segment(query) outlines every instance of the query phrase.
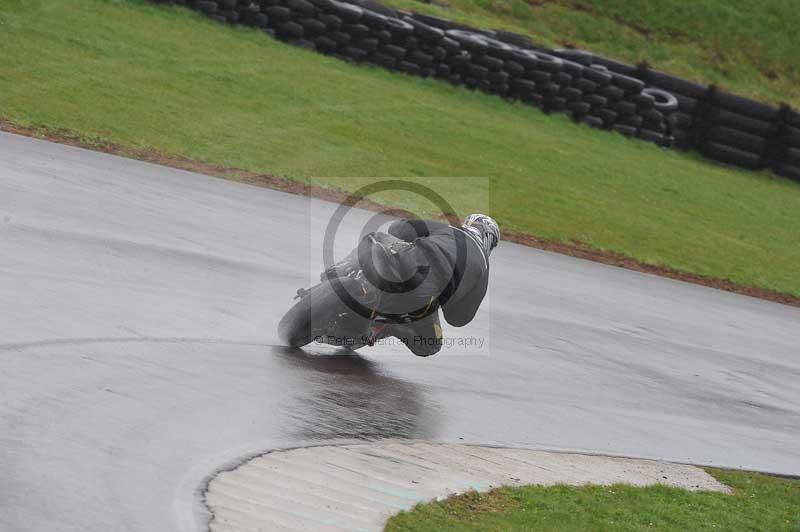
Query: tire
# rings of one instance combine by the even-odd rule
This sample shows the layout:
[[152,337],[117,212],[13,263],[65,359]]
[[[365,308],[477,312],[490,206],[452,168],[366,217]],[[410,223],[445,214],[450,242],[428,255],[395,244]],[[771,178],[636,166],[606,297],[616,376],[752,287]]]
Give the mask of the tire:
[[551,74],[546,72],[538,71],[530,71],[525,73],[525,79],[527,79],[534,82],[538,85],[545,85],[550,83],[551,78]]
[[629,101],[635,102],[639,110],[643,111],[650,110],[654,109],[656,100],[654,96],[646,93],[633,94],[635,95],[630,96]]
[[331,52],[337,49],[338,45],[336,41],[333,40],[328,37],[323,35],[315,38],[313,40],[318,50],[322,52]]
[[412,62],[423,67],[427,67],[431,66],[434,62],[434,58],[429,54],[427,54],[419,50],[414,50],[407,55],[407,60]]
[[378,48],[379,44],[379,40],[372,38],[365,38],[367,39],[362,39],[354,43],[354,47],[355,46],[364,50],[370,53],[374,52]]
[[778,118],[779,112],[778,108],[770,105],[752,100],[741,96],[735,95],[718,90],[714,90],[711,96],[711,103],[716,106],[748,117],[766,121],[774,121]]
[[800,166],[800,148],[786,148],[784,152],[782,157],[780,157],[780,161],[787,164],[795,166]]
[[595,109],[607,108],[609,106],[608,99],[598,94],[584,94],[583,100],[591,105]]
[[573,80],[572,76],[562,71],[554,75],[553,80],[556,83],[564,87],[571,85]]
[[800,111],[793,109],[787,109],[783,114],[782,118],[785,123],[791,126],[796,128],[800,128]]
[[420,67],[414,63],[407,61],[399,61],[397,64],[397,69],[403,72],[413,75],[418,75],[420,71]]
[[296,39],[289,39],[287,42],[295,46],[307,49],[307,50],[316,51],[316,46],[313,41],[301,38]]
[[440,43],[444,39],[445,35],[444,31],[438,28],[429,25],[410,17],[404,17],[404,20],[412,26],[414,31],[414,35],[418,37],[422,41],[429,43],[436,44]]
[[536,89],[536,84],[532,81],[521,79],[514,79],[510,81],[510,85],[514,91],[518,94],[526,94],[534,92]]
[[474,64],[469,64],[469,70],[470,76],[478,80],[486,79],[488,75],[489,71],[486,67],[480,65]]
[[712,142],[706,142],[702,145],[701,152],[707,157],[717,161],[750,169],[757,169],[761,167],[761,158],[756,154],[729,146]]
[[614,109],[621,115],[632,115],[636,114],[638,110],[638,106],[634,102],[626,101],[619,101],[614,105]]
[[366,25],[375,30],[380,30],[385,28],[386,24],[387,16],[368,9],[365,9],[363,12],[361,22]]
[[612,126],[612,129],[622,134],[627,137],[634,137],[637,133],[637,129],[634,127],[621,124],[616,124]]
[[653,96],[655,100],[654,103],[655,108],[663,113],[675,112],[679,106],[677,98],[669,92],[655,88],[649,87],[642,90],[642,94],[647,94]]
[[223,17],[228,24],[234,24],[238,23],[240,16],[238,12],[234,10],[221,10],[217,12],[217,15]]
[[497,86],[508,85],[510,76],[507,72],[498,71],[488,73],[487,79],[493,84]]
[[410,51],[415,50],[420,47],[420,43],[418,39],[412,35],[413,36],[408,36],[401,39],[396,43],[404,47]]
[[461,53],[450,56],[447,58],[446,63],[453,68],[460,68],[470,63],[471,61],[471,57],[468,52],[461,52]]
[[639,129],[637,136],[639,138],[646,141],[652,142],[659,145],[663,145],[665,141],[665,136],[660,132],[647,129]]
[[673,146],[679,149],[684,150],[689,150],[695,148],[694,144],[693,137],[687,132],[683,130],[677,130],[673,132]]
[[664,121],[665,115],[660,111],[656,109],[649,109],[639,112],[646,122],[647,121],[654,123],[661,123]]
[[235,8],[237,3],[237,0],[216,0],[217,5],[220,10],[231,10]]
[[710,129],[707,134],[706,139],[712,142],[729,146],[742,150],[762,155],[766,145],[766,140],[762,137],[749,134],[738,130],[720,126],[715,126]]
[[445,36],[459,43],[460,46],[471,52],[479,53],[483,53],[489,48],[482,36],[474,32],[461,29],[454,29],[445,31]]
[[337,31],[341,28],[342,24],[341,18],[335,15],[331,14],[322,14],[317,17],[319,21],[323,23],[328,31]]
[[585,70],[584,66],[569,60],[562,59],[562,72],[568,74],[575,80],[582,78]]
[[276,26],[276,33],[279,37],[287,39],[301,39],[304,35],[304,31],[302,26],[295,22],[284,22]]
[[445,49],[441,47],[437,46],[430,49],[429,52],[433,57],[435,62],[439,64],[447,57],[447,53]]
[[204,13],[211,15],[216,13],[218,9],[218,6],[216,2],[203,0],[196,0],[193,4],[194,9],[198,10]]
[[214,20],[221,23],[227,23],[227,20],[222,16],[218,14],[210,14],[209,17]]
[[277,23],[290,21],[292,18],[292,12],[288,8],[281,6],[271,6],[266,8],[264,12],[269,18],[271,20]]
[[504,63],[503,69],[509,73],[512,77],[517,78],[523,76],[525,72],[525,70],[523,66],[517,62],[512,60],[506,60]]
[[549,113],[554,112],[561,112],[567,110],[567,102],[562,97],[556,96],[550,95],[552,96],[547,96],[542,99],[544,110]]
[[675,127],[679,129],[688,129],[692,126],[693,122],[693,117],[689,114],[682,112],[677,112],[671,115],[673,118]]
[[678,93],[671,93],[678,101],[678,110],[685,113],[692,114],[695,112],[698,106],[698,100],[690,97],[684,96]]
[[643,73],[647,84],[672,93],[694,99],[701,99],[705,97],[708,90],[707,86],[680,78],[657,70],[648,69]]
[[[544,95],[550,96],[554,97],[559,95],[561,89],[560,86],[554,83],[547,83],[549,84],[539,85],[537,84],[539,91]],[[565,102],[567,102],[565,98],[561,97]]]
[[325,36],[336,43],[337,47],[345,46],[349,44],[352,40],[350,35],[346,33],[339,31],[332,32],[328,32]]
[[361,7],[347,3],[331,0],[333,9],[333,13],[344,21],[342,22],[353,23],[359,22],[363,15],[363,10]]
[[313,4],[306,0],[288,0],[287,5],[293,12],[299,13],[305,16],[312,16],[316,13],[316,9]]
[[770,135],[774,128],[774,124],[769,122],[752,118],[716,107],[711,107],[707,114],[707,122],[713,125],[718,125],[740,130],[748,133],[764,137]]
[[262,13],[251,14],[246,20],[245,23],[251,26],[261,28],[266,28],[269,24],[269,20],[268,16]]
[[552,51],[554,55],[563,59],[566,59],[578,64],[588,66],[592,64],[594,57],[592,53],[584,50],[573,48],[559,48]]
[[392,35],[390,31],[384,30],[373,31],[373,36],[379,40],[382,44],[386,44],[391,43],[392,39]]
[[[577,102],[581,101],[584,95],[582,91],[576,88],[572,87],[567,87],[561,91],[561,96],[565,98],[569,102]],[[586,106],[591,109],[591,105],[587,103]]]
[[459,29],[468,29],[462,25],[443,18],[417,13],[412,13],[412,17],[416,20],[430,26],[444,30]]
[[298,21],[298,22],[303,28],[306,35],[311,36],[321,35],[323,33],[327,30],[326,25],[319,20],[314,18],[305,18]]
[[611,84],[613,79],[613,75],[608,72],[600,70],[596,68],[586,68],[583,72],[583,77],[597,84],[598,86],[603,87]]
[[632,115],[618,116],[617,123],[635,128],[640,128],[643,122],[643,118],[637,114]]
[[787,125],[783,125],[778,140],[779,143],[784,146],[796,148],[800,148],[800,128],[796,128]]
[[534,52],[538,61],[539,69],[543,71],[555,74],[561,71],[563,62],[559,58],[549,54],[538,52]]
[[612,83],[627,92],[632,93],[640,93],[645,87],[644,82],[636,78],[614,72],[612,75]]
[[605,126],[609,127],[614,124],[618,116],[616,112],[610,109],[604,108],[599,109],[592,110],[592,114],[602,119],[605,125]]
[[586,115],[580,121],[591,127],[600,129],[604,128],[605,125],[602,119],[596,116],[590,115]]
[[371,31],[369,27],[363,24],[357,23],[359,24],[343,24],[339,30],[350,35],[353,40],[356,40],[365,38],[371,34]]
[[625,92],[621,89],[612,85],[608,85],[602,87],[598,89],[597,93],[607,98],[610,102],[614,102],[622,100],[625,96]]
[[403,37],[412,35],[414,31],[414,27],[407,22],[398,18],[388,17],[385,23],[385,29],[391,33],[396,40]]
[[[323,335],[328,332],[328,325],[331,319],[348,309],[329,282],[325,282],[311,288],[306,296],[301,298],[298,302],[287,311],[278,324],[278,337],[290,347],[299,348],[312,342],[315,337]],[[347,286],[349,279],[344,278],[342,282],[350,294],[351,287]]]
[[394,68],[397,62],[395,58],[386,54],[380,52],[376,52],[370,55],[370,59],[372,62],[385,68],[390,69]]
[[380,52],[392,57],[396,59],[401,59],[405,57],[407,52],[405,48],[396,45],[388,44],[389,45],[384,45],[379,48]]
[[663,134],[667,134],[667,128],[666,124],[662,121],[655,121],[644,119],[641,126],[642,129],[645,129]]
[[340,53],[347,56],[352,58],[354,61],[359,62],[365,59],[370,54],[365,50],[355,46],[346,46],[340,49]]
[[498,71],[502,69],[504,65],[503,60],[497,58],[489,55],[484,54],[477,57],[473,57],[474,62],[485,67],[491,71]]
[[609,71],[626,76],[633,76],[638,73],[638,69],[636,66],[626,63],[614,60],[603,56],[595,55],[592,64],[595,65],[600,65],[606,67]]
[[567,108],[573,113],[573,117],[577,119],[582,116],[589,114],[591,111],[591,107],[588,103],[580,101],[568,101]]
[[444,37],[441,42],[440,45],[445,49],[448,54],[454,54],[460,51],[461,47],[458,42],[448,37]]
[[598,86],[597,83],[586,78],[581,78],[575,82],[574,86],[578,89],[584,93],[588,94],[596,92]]

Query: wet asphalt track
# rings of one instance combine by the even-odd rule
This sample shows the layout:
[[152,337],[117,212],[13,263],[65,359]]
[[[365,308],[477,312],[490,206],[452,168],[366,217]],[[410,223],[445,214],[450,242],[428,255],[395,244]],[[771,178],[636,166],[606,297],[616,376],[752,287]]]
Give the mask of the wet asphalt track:
[[[322,263],[311,236],[323,229],[332,205],[157,166],[0,133],[0,531],[137,531],[196,530],[205,519],[196,493],[205,477],[217,468],[260,450],[326,441],[401,438],[582,450],[800,474],[800,313],[797,309],[504,243],[494,254],[489,303],[469,327],[444,333],[486,339],[484,346],[452,347],[431,359],[416,359],[399,346],[385,346],[350,356],[323,347],[297,353],[277,346],[274,329],[294,293]],[[356,240],[355,224],[349,224],[336,246],[343,249]]]

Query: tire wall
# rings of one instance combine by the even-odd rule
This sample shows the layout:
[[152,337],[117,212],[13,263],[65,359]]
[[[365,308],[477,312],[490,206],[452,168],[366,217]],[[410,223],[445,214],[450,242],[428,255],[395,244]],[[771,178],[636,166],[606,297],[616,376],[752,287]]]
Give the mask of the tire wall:
[[780,174],[800,181],[800,113],[785,106],[778,108],[654,70],[643,64],[634,66],[577,49],[548,49],[537,45],[524,36],[502,31],[482,30],[435,17],[391,9],[373,0],[236,0],[154,0],[160,3],[178,4],[198,10],[220,22],[258,27],[278,39],[353,63],[360,63],[418,76],[434,78],[539,107],[546,113],[565,112],[578,122],[670,147],[697,150],[710,159],[750,169],[769,168]]

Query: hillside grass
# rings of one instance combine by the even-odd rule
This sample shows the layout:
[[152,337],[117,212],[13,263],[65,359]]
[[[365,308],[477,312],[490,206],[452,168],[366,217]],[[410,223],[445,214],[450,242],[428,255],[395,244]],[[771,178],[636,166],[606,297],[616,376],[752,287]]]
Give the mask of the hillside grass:
[[629,0],[433,0],[433,5],[417,0],[385,0],[390,5],[461,21],[484,28],[507,29],[530,36],[534,41],[553,47],[570,45],[631,63],[646,61],[656,68],[701,82],[710,83],[753,98],[774,103],[786,102],[800,108],[800,17],[800,11],[795,0]]
[[[563,116],[546,116],[537,109],[428,80],[352,65],[280,43],[255,30],[225,26],[182,8],[158,5],[141,0],[0,0],[0,116],[18,124],[79,135],[85,142],[113,142],[124,147],[158,150],[166,154],[305,181],[328,177],[324,182],[352,191],[372,176],[411,177],[429,183],[438,176],[476,176],[490,179],[491,212],[504,227],[555,240],[576,241],[648,262],[800,296],[800,185],[766,174],[725,169],[688,154],[662,150],[650,144],[574,124]],[[445,185],[447,199],[462,215],[486,204],[471,188],[450,180]],[[416,199],[389,195],[381,198],[421,214],[431,214],[431,207]]]
[[800,482],[751,473],[711,470],[712,475],[735,490],[731,495],[711,492],[694,492],[662,486],[639,488],[626,485],[573,487],[569,486],[502,488],[483,494],[472,492],[442,501],[424,504],[390,518],[385,528],[386,532],[455,532],[484,531],[511,532],[515,531],[538,532],[633,532],[648,531],[661,532],[708,531],[743,532],[796,532],[800,527]]

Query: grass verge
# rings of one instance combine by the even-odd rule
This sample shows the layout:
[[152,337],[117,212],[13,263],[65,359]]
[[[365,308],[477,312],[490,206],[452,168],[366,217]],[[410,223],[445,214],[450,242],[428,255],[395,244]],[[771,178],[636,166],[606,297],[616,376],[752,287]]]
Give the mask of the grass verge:
[[659,531],[663,532],[706,531],[747,532],[795,532],[800,530],[800,482],[745,472],[709,470],[712,475],[735,490],[732,495],[708,492],[694,492],[662,486],[639,488],[624,485],[573,487],[569,486],[502,488],[482,494],[473,492],[453,497],[444,501],[422,504],[409,511],[393,516],[386,525],[386,532],[451,532],[486,531],[575,532],[579,531],[610,532]]
[[[729,170],[677,152],[665,152],[648,144],[573,124],[562,116],[544,116],[538,110],[440,83],[347,64],[277,42],[254,30],[226,27],[184,9],[151,4],[143,0],[5,0],[0,7],[0,115],[17,129],[70,138],[86,146],[115,147],[122,153],[235,170],[238,175],[269,175],[306,184],[327,176],[326,185],[353,191],[371,176],[408,177],[425,181],[440,176],[488,176],[491,181],[491,210],[506,231],[567,247],[576,247],[671,271],[721,279],[725,283],[800,296],[800,186],[769,175]],[[470,212],[474,199],[466,187],[454,187],[447,198],[459,213]],[[376,201],[428,215],[432,208],[405,198],[377,196]]]

